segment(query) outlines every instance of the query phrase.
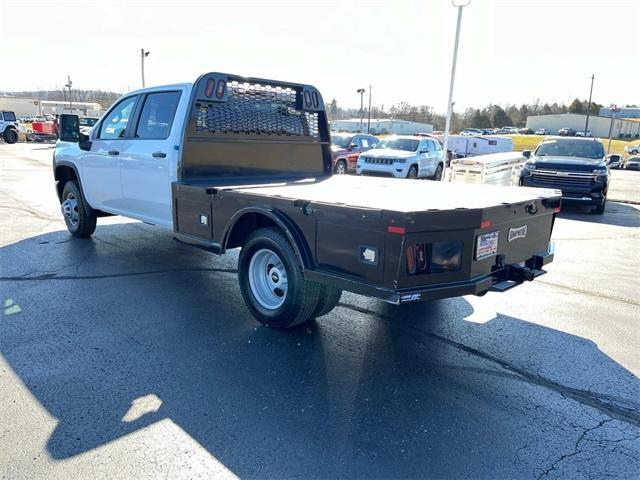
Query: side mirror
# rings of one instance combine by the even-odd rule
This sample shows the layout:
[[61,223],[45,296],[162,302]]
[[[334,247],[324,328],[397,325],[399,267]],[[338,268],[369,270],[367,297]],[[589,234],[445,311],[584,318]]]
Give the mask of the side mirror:
[[522,152],[522,156],[528,159],[531,157],[531,151],[529,150],[525,150],[523,151]]
[[72,142],[79,142],[80,138],[79,119],[77,115],[67,114],[62,114],[59,118],[59,137],[61,141]]
[[422,148],[424,149],[420,149],[419,152],[419,153],[423,154],[421,153],[427,153],[429,152],[428,148]]
[[348,150],[349,151],[351,151],[358,147],[357,146],[355,143],[353,143],[349,145]]

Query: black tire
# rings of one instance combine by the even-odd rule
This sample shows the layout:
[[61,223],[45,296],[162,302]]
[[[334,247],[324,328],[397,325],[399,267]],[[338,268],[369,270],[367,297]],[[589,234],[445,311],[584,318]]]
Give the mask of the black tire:
[[440,181],[442,180],[443,168],[442,164],[438,164],[438,165],[434,174],[432,178],[432,180]]
[[76,181],[70,180],[65,183],[62,194],[61,208],[67,228],[72,235],[79,238],[83,238],[90,237],[96,229],[97,219],[96,215],[91,212],[83,197]]
[[[312,319],[318,305],[320,295],[321,285],[313,282],[305,281],[302,274],[303,267],[288,240],[280,230],[275,228],[263,228],[255,231],[251,234],[240,251],[238,266],[238,274],[241,293],[248,308],[254,317],[260,322],[269,327],[281,330],[291,328]],[[261,304],[252,288],[250,278],[250,266],[252,258],[266,249],[277,255],[284,266],[287,282],[287,290],[282,304],[275,308],[267,308]]]
[[18,140],[19,139],[18,132],[13,128],[8,127],[10,128],[5,129],[3,136],[4,141],[8,144],[15,144]]
[[313,313],[313,317],[319,317],[327,314],[332,311],[339,302],[342,294],[342,290],[328,285],[321,285],[318,305]]
[[417,179],[418,177],[418,169],[416,165],[411,165],[411,166],[408,171],[406,178],[413,179]]
[[347,173],[347,166],[345,161],[344,160],[340,160],[338,161],[337,161],[335,166],[334,169],[334,174],[338,175],[342,175]]
[[638,150],[633,150],[632,149],[631,154],[636,155],[638,152]]
[[592,210],[592,213],[600,215],[604,214],[606,205],[606,197],[605,197],[600,205],[599,205]]

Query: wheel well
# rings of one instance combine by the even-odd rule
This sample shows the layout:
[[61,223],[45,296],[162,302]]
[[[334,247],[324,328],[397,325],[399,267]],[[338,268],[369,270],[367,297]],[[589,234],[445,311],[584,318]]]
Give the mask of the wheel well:
[[272,227],[279,227],[274,220],[263,214],[253,212],[251,213],[247,213],[237,220],[231,229],[227,236],[225,247],[229,249],[234,248],[241,247],[250,233],[259,228]]
[[64,186],[68,181],[73,180],[77,180],[77,176],[75,170],[68,166],[58,166],[55,170],[54,177],[56,181],[56,188],[59,200],[61,200]]
[[265,213],[253,211],[244,213],[234,223],[222,241],[222,245],[223,251],[227,249],[242,247],[250,234],[257,229],[269,227],[275,227],[283,232],[290,242],[301,262],[306,267],[313,266],[313,256],[304,236],[299,230],[296,225],[284,216],[279,215],[275,212]]

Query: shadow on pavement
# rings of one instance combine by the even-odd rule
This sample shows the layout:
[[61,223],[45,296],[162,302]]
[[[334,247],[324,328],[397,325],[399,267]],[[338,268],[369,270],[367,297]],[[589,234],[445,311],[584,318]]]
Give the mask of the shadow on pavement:
[[[130,224],[99,227],[93,240],[71,240],[63,231],[42,235],[0,249],[0,262],[22,266],[3,271],[2,290],[22,305],[22,314],[0,317],[0,352],[30,391],[58,422],[46,446],[53,459],[64,459],[86,452],[165,418],[171,419],[234,473],[242,477],[509,477],[530,475],[552,448],[558,425],[575,414],[562,412],[562,395],[551,395],[559,405],[542,408],[528,403],[550,393],[534,390],[513,372],[429,334],[437,330],[448,302],[437,302],[400,309],[380,304],[379,318],[345,305],[311,325],[284,334],[258,325],[243,305],[233,270],[234,263],[176,244],[150,227]],[[462,324],[467,343],[493,329],[512,349],[548,355],[548,362],[560,362],[567,376],[581,375],[585,367],[579,358],[599,358],[597,374],[625,384],[639,380],[585,339],[502,315],[484,325]],[[150,396],[159,400],[151,411],[135,413],[137,402]],[[463,299],[454,299],[462,323],[473,307]],[[537,351],[530,342],[543,342],[545,347]]]
[[608,201],[603,215],[592,214],[589,209],[584,207],[564,205],[562,207],[562,211],[558,216],[565,219],[595,223],[634,228],[640,227],[640,208],[629,204]]

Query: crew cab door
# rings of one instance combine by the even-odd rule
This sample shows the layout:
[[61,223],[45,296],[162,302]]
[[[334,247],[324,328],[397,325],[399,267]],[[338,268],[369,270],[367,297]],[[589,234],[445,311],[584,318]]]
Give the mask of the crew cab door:
[[174,146],[180,145],[180,122],[174,122],[183,93],[181,89],[152,91],[142,95],[137,110],[132,131],[130,146],[121,158],[122,169],[121,173],[124,203],[124,208],[130,212],[133,217],[152,223],[172,227],[171,183],[176,180],[178,151]]
[[107,113],[93,137],[90,150],[81,155],[81,181],[84,193],[90,205],[97,209],[103,209],[114,213],[118,213],[124,208],[121,178],[121,156],[125,155],[131,144],[128,134],[130,127],[130,122],[139,99],[138,95],[132,95],[121,100]]

